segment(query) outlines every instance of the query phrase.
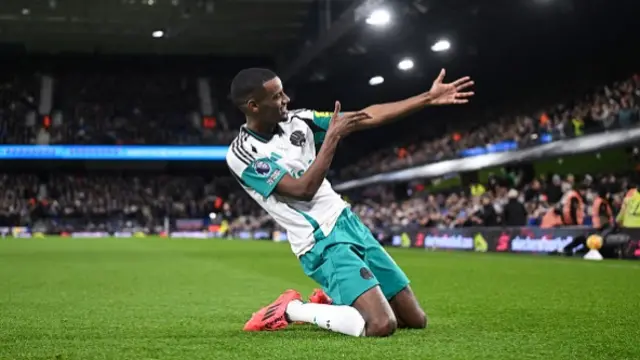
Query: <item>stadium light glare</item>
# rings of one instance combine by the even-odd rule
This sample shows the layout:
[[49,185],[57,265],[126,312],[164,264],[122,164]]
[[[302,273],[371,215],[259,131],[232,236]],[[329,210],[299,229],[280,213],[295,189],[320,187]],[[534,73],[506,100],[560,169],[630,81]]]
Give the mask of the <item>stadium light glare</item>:
[[380,84],[384,83],[384,78],[381,76],[373,76],[369,81],[369,85],[374,86],[380,85]]
[[398,69],[403,70],[401,71],[406,71],[410,70],[414,68],[414,62],[413,60],[409,58],[404,58],[406,59],[402,59],[398,64]]
[[377,9],[372,12],[366,20],[366,23],[373,26],[383,26],[387,25],[390,21],[391,19],[391,15],[389,11],[385,9]]
[[449,41],[444,39],[436,42],[431,48],[432,51],[437,52],[441,52],[446,51],[450,49],[451,45]]
[[160,38],[164,36],[164,31],[160,30],[157,30],[152,33],[152,37],[156,38]]

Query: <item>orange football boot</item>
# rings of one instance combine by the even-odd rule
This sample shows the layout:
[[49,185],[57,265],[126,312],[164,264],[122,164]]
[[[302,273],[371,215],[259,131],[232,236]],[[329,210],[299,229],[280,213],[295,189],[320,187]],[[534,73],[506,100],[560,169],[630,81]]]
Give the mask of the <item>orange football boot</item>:
[[334,301],[321,289],[314,289],[313,293],[309,296],[309,301],[310,303],[323,304],[331,305]]
[[292,301],[297,300],[302,301],[301,296],[296,290],[287,290],[281,295],[270,305],[261,309],[253,314],[251,318],[244,326],[243,331],[273,331],[286,328],[289,324],[285,314],[288,304]]

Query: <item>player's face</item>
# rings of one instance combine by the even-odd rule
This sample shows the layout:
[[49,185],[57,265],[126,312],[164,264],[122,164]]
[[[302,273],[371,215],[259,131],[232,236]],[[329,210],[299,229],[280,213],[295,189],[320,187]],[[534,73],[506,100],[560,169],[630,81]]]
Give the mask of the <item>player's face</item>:
[[264,90],[262,96],[257,102],[255,110],[257,112],[257,116],[260,120],[270,124],[275,124],[287,119],[288,106],[290,99],[284,92],[281,79],[277,77],[264,84]]

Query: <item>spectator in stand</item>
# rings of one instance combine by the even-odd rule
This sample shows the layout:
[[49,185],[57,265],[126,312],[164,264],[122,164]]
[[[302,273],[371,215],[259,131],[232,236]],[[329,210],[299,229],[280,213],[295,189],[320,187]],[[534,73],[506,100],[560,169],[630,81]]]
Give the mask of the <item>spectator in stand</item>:
[[562,180],[559,175],[552,175],[552,184],[548,187],[547,192],[548,201],[551,203],[556,203],[560,201],[563,195]]
[[489,195],[482,195],[482,206],[476,214],[476,217],[481,220],[475,225],[481,226],[485,226],[489,227],[494,226],[499,226],[498,216],[494,206]]
[[508,201],[504,208],[503,215],[503,224],[507,226],[523,226],[527,225],[528,219],[528,215],[526,210],[522,202],[518,198],[519,195],[517,190],[511,189],[508,194]]
[[530,185],[526,187],[524,194],[524,201],[528,203],[537,199],[542,195],[541,192],[541,182],[537,179],[533,179]]

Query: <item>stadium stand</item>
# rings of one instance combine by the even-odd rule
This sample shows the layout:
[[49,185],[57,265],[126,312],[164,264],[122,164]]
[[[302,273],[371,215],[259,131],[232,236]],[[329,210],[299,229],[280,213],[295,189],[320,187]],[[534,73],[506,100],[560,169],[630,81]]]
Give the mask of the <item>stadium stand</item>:
[[35,139],[37,132],[36,121],[35,116],[27,116],[37,108],[36,101],[36,97],[38,93],[38,81],[36,76],[7,75],[0,77],[0,143],[5,144],[25,144],[32,143]]
[[[204,219],[216,214],[211,223],[218,224],[225,219],[229,223],[230,231],[253,231],[259,229],[270,232],[280,230],[266,214],[228,177],[205,178],[200,176],[189,176],[142,174],[121,175],[111,174],[68,174],[62,173],[40,176],[33,174],[5,174],[0,175],[0,191],[3,195],[0,217],[0,226],[30,226],[52,232],[83,230],[115,231],[124,228],[134,228],[157,233],[162,232],[165,219]],[[395,226],[449,228],[510,225],[525,226],[538,226],[545,213],[559,203],[564,195],[580,184],[586,184],[589,189],[585,198],[585,225],[591,225],[591,207],[599,192],[605,191],[615,213],[619,210],[624,196],[631,184],[628,176],[601,175],[597,176],[585,175],[580,181],[570,174],[563,179],[557,174],[549,179],[535,179],[526,183],[498,177],[483,195],[473,196],[466,191],[453,189],[439,192],[416,192],[406,199],[399,199],[389,185],[376,185],[360,190],[351,200],[354,210],[374,233],[378,233]],[[526,215],[517,223],[510,223],[510,201],[520,203]]]
[[341,170],[339,174],[343,180],[435,162],[463,156],[472,156],[476,148],[485,148],[490,144],[505,144],[504,149],[529,147],[557,140],[621,128],[628,128],[636,125],[639,119],[640,105],[640,77],[635,75],[630,78],[610,84],[580,98],[529,114],[523,114],[515,116],[504,116],[497,121],[479,124],[441,137],[434,140],[407,144],[393,148],[383,149]]
[[[548,181],[544,179],[536,179],[526,183],[512,183],[505,178],[499,180],[495,186],[480,196],[472,196],[466,191],[449,191],[438,193],[415,194],[408,199],[399,201],[389,186],[379,185],[363,190],[362,200],[355,203],[354,208],[371,229],[381,229],[399,225],[405,226],[410,225],[426,227],[449,228],[475,226],[538,226],[545,213],[559,203],[561,198],[580,183],[587,184],[589,189],[586,197],[585,216],[590,217],[591,205],[601,190],[611,198],[614,211],[619,210],[622,203],[622,199],[629,186],[629,178],[624,176],[604,175],[594,177],[587,175],[577,182],[572,174],[563,179],[558,175],[553,175]],[[508,204],[513,199],[524,207],[526,215],[516,224],[508,222],[510,208]]]
[[[27,87],[23,78],[4,83],[0,96],[4,104],[1,116],[8,118],[0,129],[0,142],[12,144],[167,144],[173,145],[200,144],[228,144],[236,135],[236,121],[230,126],[213,130],[204,128],[198,123],[198,96],[195,77],[154,75],[147,76],[67,74],[55,79],[57,85],[54,94],[54,110],[50,127],[42,127],[29,112],[35,108],[37,96],[35,78]],[[636,75],[625,80],[613,83],[583,97],[526,115],[504,116],[496,121],[472,125],[433,140],[382,149],[340,170],[338,179],[343,180],[449,159],[475,155],[492,143],[498,151],[528,147],[585,134],[635,126],[638,121],[640,97],[640,77]],[[224,118],[238,120],[233,110],[225,106]],[[19,118],[28,119],[23,122]]]
[[[115,73],[91,74],[70,72],[55,76],[52,123],[43,124],[36,120],[40,76],[17,76],[3,79],[0,95],[0,141],[5,144],[23,144],[190,145],[227,144],[237,133],[238,118],[228,106],[220,106],[232,125],[210,129],[200,126],[197,111],[199,106],[195,75],[140,74],[135,76]],[[124,228],[136,228],[154,232],[164,231],[165,219],[208,219],[211,213],[217,217],[212,223],[228,222],[228,233],[262,229],[271,232],[279,230],[272,220],[227,177],[178,176],[159,173],[126,175],[56,172],[44,175],[37,171],[32,174],[3,174],[0,184],[3,195],[0,219],[0,226],[30,226],[52,232],[69,231],[76,229],[112,231]],[[635,75],[625,80],[613,83],[572,102],[568,102],[527,115],[501,118],[497,121],[478,125],[429,141],[381,150],[363,160],[339,170],[340,180],[475,154],[468,150],[492,144],[514,143],[520,148],[587,134],[636,126],[638,122],[640,95],[640,77]],[[374,185],[351,194],[354,209],[375,233],[394,226],[416,226],[440,228],[510,225],[539,225],[544,213],[558,203],[575,181],[570,177],[559,186],[559,174],[547,179],[536,179],[526,182],[501,180],[480,196],[472,196],[467,191],[413,192],[409,198],[398,197],[390,185]],[[604,178],[614,211],[620,208],[622,195],[630,185],[627,177],[609,181],[609,177],[588,177],[590,190],[587,196],[587,210],[601,186],[600,180]],[[526,215],[514,223],[507,210],[510,199],[522,204]],[[221,187],[226,189],[218,195],[214,189]],[[217,82],[216,87],[225,87],[224,82]]]

